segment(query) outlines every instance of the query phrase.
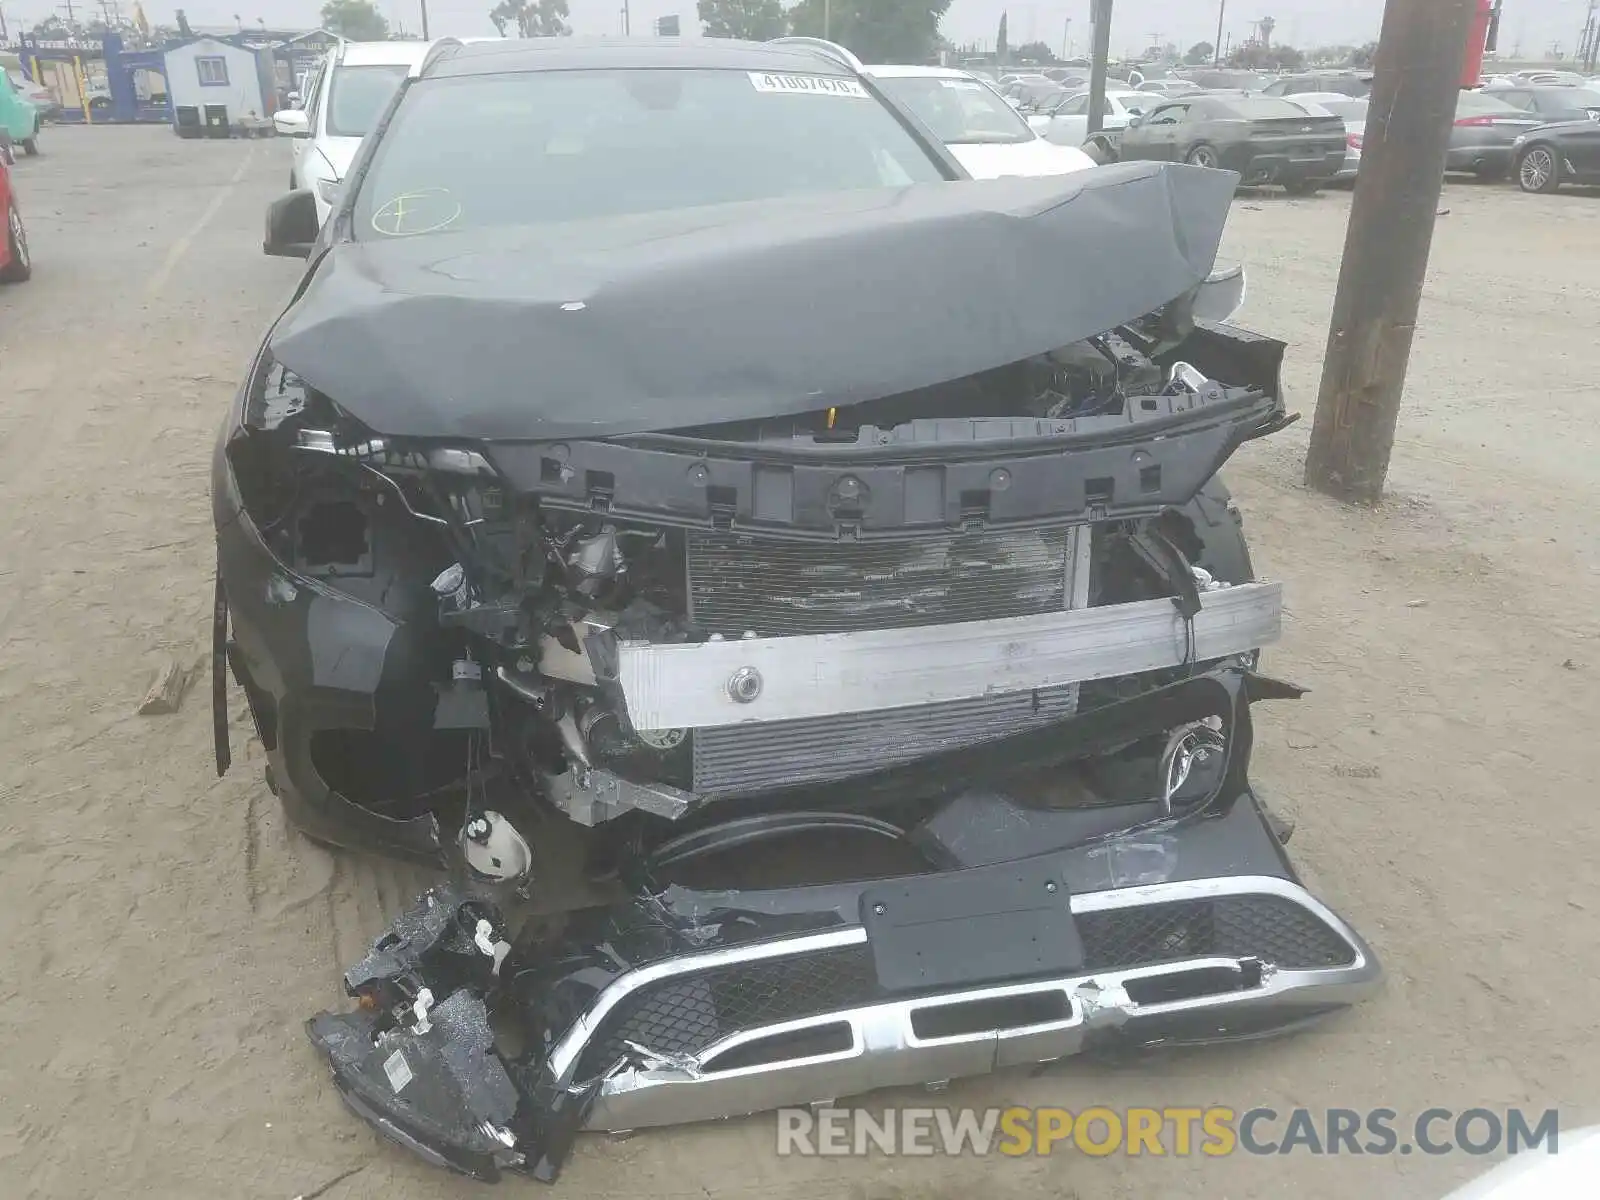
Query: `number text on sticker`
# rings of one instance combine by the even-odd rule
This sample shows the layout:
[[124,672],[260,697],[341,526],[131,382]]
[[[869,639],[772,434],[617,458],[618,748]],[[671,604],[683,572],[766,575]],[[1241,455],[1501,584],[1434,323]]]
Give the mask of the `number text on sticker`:
[[749,78],[757,91],[771,93],[797,93],[868,98],[869,94],[857,80],[836,77],[750,72]]

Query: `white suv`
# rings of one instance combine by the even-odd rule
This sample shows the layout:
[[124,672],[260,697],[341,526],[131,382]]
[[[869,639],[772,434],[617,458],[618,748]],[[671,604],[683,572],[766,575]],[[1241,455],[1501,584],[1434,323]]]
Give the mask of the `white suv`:
[[337,190],[348,171],[364,137],[383,112],[404,78],[416,75],[432,43],[420,41],[340,42],[307,77],[303,108],[278,111],[273,118],[277,131],[294,139],[290,189],[309,189],[315,193],[318,215],[324,222],[332,209]]
[[1096,162],[1078,148],[1053,144],[1041,137],[993,86],[969,72],[952,68],[900,65],[863,66],[862,70],[888,95],[911,111],[943,143],[973,178],[1056,175],[1094,167]]

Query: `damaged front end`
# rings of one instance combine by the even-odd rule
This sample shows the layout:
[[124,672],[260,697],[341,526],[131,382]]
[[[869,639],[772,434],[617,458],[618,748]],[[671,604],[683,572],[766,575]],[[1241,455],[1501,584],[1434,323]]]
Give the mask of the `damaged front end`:
[[[1279,383],[1282,344],[1200,316],[1242,284],[1211,273],[1232,182],[1212,172],[1131,163],[1064,180],[1008,180],[600,222],[572,240],[440,251],[419,241],[333,247],[264,345],[217,450],[217,763],[229,763],[224,661],[243,687],[286,813],[313,838],[463,867],[463,887],[430,892],[345,979],[360,1007],[309,1027],[353,1109],[431,1161],[486,1179],[510,1169],[551,1177],[574,1133],[709,1118],[1059,1058],[1106,1043],[1139,1046],[1273,1033],[1352,1001],[1377,980],[1378,966],[1357,935],[1300,887],[1248,778],[1251,702],[1299,693],[1255,674],[1259,649],[1280,635],[1281,587],[1257,579],[1219,468],[1239,446],[1289,423]],[[980,267],[1003,282],[970,295]]]
[[[550,1180],[579,1130],[623,1130],[718,1118],[1055,1061],[1072,1055],[1262,1037],[1294,1029],[1371,993],[1381,970],[1363,939],[1301,886],[1281,848],[1288,835],[1247,784],[1251,702],[1298,693],[1237,666],[1204,672],[1060,725],[934,756],[923,769],[886,769],[840,792],[843,809],[769,812],[707,826],[623,858],[624,897],[510,934],[525,915],[450,887],[427,894],[345,979],[358,1010],[315,1017],[308,1028],[351,1107],[389,1136],[436,1162],[488,1180],[509,1169]],[[1155,799],[1086,806],[1068,785],[1076,767],[1172,723],[1211,734],[1168,760]],[[898,798],[867,819],[849,801]],[[504,1032],[494,1049],[489,1014]]]

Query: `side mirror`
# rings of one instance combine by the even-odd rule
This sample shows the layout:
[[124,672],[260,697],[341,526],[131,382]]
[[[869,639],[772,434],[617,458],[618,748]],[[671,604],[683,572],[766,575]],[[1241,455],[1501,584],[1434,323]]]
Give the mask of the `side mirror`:
[[296,138],[308,138],[310,134],[308,115],[301,109],[284,109],[273,114],[273,124],[278,133]]
[[269,256],[307,258],[320,232],[320,227],[314,193],[306,189],[300,189],[288,193],[271,203],[267,211],[263,253]]

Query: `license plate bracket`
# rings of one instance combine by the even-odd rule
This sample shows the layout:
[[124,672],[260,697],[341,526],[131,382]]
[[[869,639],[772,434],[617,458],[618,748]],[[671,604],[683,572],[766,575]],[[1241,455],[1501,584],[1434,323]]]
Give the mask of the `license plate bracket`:
[[1084,949],[1071,908],[1069,887],[1059,857],[1046,857],[952,872],[905,878],[867,888],[861,895],[861,921],[867,932],[879,985],[889,992],[976,985],[1078,970],[1084,963]]

